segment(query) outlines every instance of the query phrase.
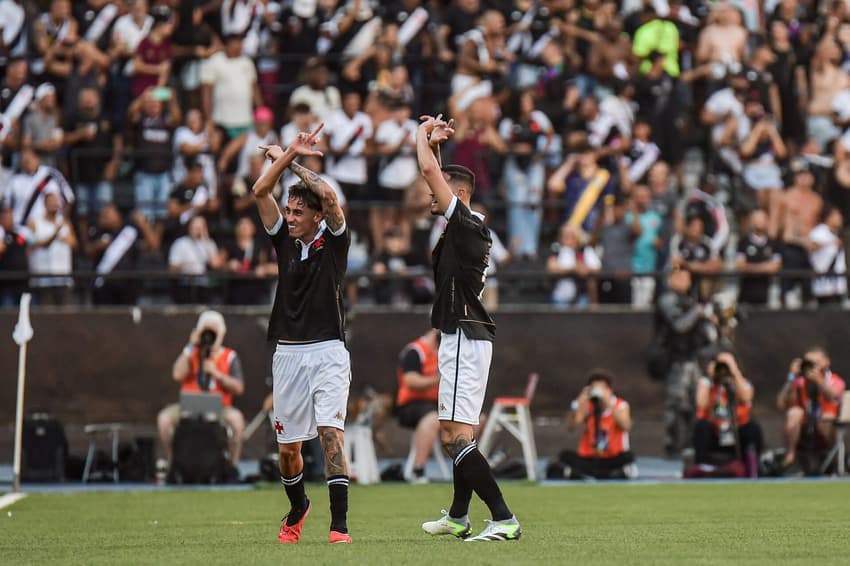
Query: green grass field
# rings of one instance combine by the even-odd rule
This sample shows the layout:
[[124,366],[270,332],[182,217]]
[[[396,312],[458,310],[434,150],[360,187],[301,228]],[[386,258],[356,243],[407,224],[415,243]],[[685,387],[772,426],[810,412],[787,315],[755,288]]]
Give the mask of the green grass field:
[[[352,487],[349,525],[355,542],[352,546],[327,544],[328,514],[325,486],[309,486],[308,491],[316,504],[299,545],[285,546],[276,543],[277,523],[287,507],[281,488],[220,492],[204,491],[125,493],[35,494],[0,512],[0,564],[330,564],[428,564],[432,565],[511,564],[850,564],[850,483],[788,483],[672,485],[593,485],[570,487],[543,487],[517,483],[504,486],[507,499],[525,529],[522,540],[510,543],[465,543],[456,539],[428,537],[418,527],[424,519],[436,518],[451,494],[449,485]],[[485,508],[475,501],[471,513],[476,531],[484,527]]]

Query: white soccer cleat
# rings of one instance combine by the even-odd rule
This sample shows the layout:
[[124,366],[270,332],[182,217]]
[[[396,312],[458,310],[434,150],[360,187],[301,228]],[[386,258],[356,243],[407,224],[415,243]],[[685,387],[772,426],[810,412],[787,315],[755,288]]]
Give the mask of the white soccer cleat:
[[458,522],[450,518],[447,510],[440,510],[443,515],[440,519],[433,521],[429,521],[422,524],[422,529],[427,533],[433,536],[444,535],[452,535],[459,538],[466,538],[471,532],[471,528],[468,520],[464,522]]
[[519,540],[521,536],[521,531],[520,524],[513,516],[511,519],[500,521],[487,521],[488,525],[481,534],[471,538],[467,538],[465,542],[489,542],[510,541]]

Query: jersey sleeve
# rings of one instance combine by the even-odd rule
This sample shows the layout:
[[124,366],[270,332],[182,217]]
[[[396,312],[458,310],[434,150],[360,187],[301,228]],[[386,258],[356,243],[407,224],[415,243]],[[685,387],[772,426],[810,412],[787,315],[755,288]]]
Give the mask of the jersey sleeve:
[[481,229],[482,221],[474,216],[470,210],[457,196],[454,195],[444,215],[448,222],[459,225],[461,227],[477,231]]

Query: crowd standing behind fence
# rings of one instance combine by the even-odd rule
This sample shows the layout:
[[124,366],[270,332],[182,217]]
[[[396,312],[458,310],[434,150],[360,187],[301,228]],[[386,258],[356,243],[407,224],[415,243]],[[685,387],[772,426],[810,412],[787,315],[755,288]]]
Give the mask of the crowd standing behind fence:
[[[325,163],[311,164],[343,192],[352,227],[350,302],[413,303],[426,288],[429,218],[422,214],[421,180],[411,174],[410,117],[440,110],[457,121],[457,134],[446,147],[447,159],[470,168],[478,178],[477,202],[489,210],[491,229],[506,246],[500,264],[502,302],[550,302],[572,308],[599,301],[649,306],[670,260],[685,263],[698,278],[700,293],[735,295],[736,278],[711,276],[736,267],[747,275],[740,301],[790,306],[846,302],[846,256],[850,210],[850,12],[846,2],[625,0],[284,1],[256,0],[0,1],[0,197],[14,212],[0,223],[0,301],[12,305],[33,271],[46,265],[44,242],[27,224],[43,224],[45,194],[58,193],[61,217],[70,222],[59,242],[76,239],[71,262],[53,262],[70,292],[35,293],[40,302],[263,302],[271,292],[269,282],[230,289],[224,278],[272,277],[273,251],[239,219],[246,216],[259,225],[245,192],[262,168],[257,145],[280,142],[325,120]],[[376,292],[368,283],[370,276],[406,278],[396,293]],[[118,293],[111,275],[127,277],[127,271],[161,274],[126,280],[134,290]],[[194,217],[207,222],[201,246],[191,232]]]

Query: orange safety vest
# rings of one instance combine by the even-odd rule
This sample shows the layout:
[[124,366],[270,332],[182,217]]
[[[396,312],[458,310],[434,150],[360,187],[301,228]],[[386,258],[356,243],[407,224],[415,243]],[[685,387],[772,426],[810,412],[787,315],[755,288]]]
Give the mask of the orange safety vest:
[[[840,406],[840,400],[845,390],[845,383],[843,379],[835,373],[830,372],[825,378],[826,384],[836,392],[838,400],[834,401],[827,400],[822,391],[818,393],[819,412],[821,417],[827,417],[833,419],[837,418]],[[797,393],[797,406],[805,410],[810,400],[805,377],[799,376],[795,380],[793,386]]]
[[[729,425],[728,396],[726,388],[719,386],[712,381],[709,394],[710,404],[709,408],[698,409],[697,414],[697,418],[701,420],[706,420],[712,423],[717,430],[724,428]],[[752,402],[742,403],[738,402],[736,409],[736,420],[739,427],[747,424],[751,418],[752,406]],[[747,382],[750,387],[753,386]]]
[[[585,427],[579,442],[578,455],[584,458],[612,458],[630,450],[628,432],[619,427],[613,415],[613,408],[605,410],[600,417],[597,445],[595,419],[592,402],[588,401],[586,410]],[[620,398],[614,397],[614,408],[619,409],[628,406],[627,402]]]
[[[397,367],[398,392],[396,406],[403,406],[414,401],[432,401],[437,404],[439,398],[439,384],[425,390],[413,390],[405,384],[403,368]],[[418,354],[421,361],[421,375],[428,377],[437,375],[438,371],[438,355],[437,351],[432,349],[421,337],[406,346],[402,353],[402,357],[407,353],[408,349],[414,349]]]
[[[200,349],[194,346],[190,359],[190,371],[188,376],[184,379],[181,387],[181,391],[188,392],[202,392],[217,393],[222,396],[222,405],[228,407],[232,405],[232,394],[221,387],[217,380],[210,376],[209,390],[202,391],[198,382],[198,377],[200,366]],[[234,350],[224,347],[219,350],[214,360],[215,365],[218,370],[226,375],[230,375],[231,368],[235,354]]]

